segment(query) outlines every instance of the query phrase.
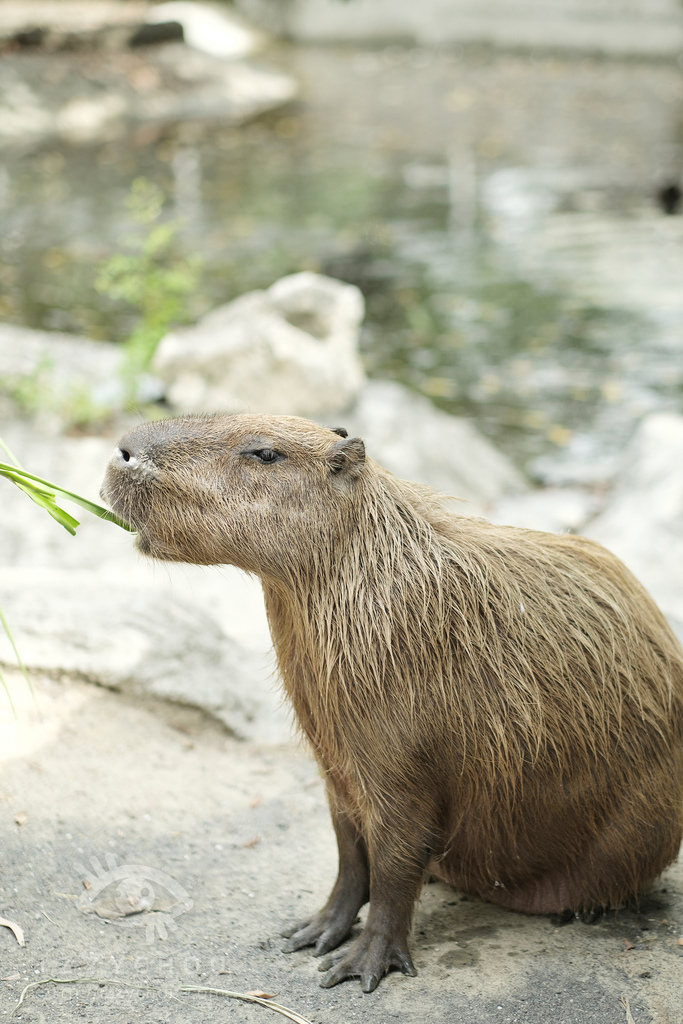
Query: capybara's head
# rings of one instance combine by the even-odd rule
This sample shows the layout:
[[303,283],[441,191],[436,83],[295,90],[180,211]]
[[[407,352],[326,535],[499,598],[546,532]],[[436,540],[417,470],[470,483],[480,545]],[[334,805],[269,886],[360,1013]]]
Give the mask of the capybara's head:
[[114,511],[137,529],[139,551],[154,558],[203,564],[233,564],[257,574],[278,576],[307,560],[323,538],[332,539],[348,513],[366,466],[363,441],[347,437],[344,428],[329,429],[297,417],[242,414],[206,417],[186,417],[143,424],[123,436],[109,463],[100,495]]

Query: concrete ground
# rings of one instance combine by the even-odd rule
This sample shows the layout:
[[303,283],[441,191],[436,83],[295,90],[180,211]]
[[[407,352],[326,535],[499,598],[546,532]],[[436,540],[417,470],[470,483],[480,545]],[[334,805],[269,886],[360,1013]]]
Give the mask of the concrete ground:
[[[21,948],[8,928],[0,928],[0,1010],[7,1019],[25,984],[50,977],[112,979],[126,984],[45,985],[31,990],[13,1019],[37,1024],[75,1021],[162,1024],[214,1021],[253,1022],[277,1019],[267,1008],[206,994],[179,993],[181,985],[202,985],[240,991],[265,991],[315,1024],[366,1021],[370,1024],[457,1024],[584,1024],[679,1024],[683,1018],[683,943],[683,871],[680,863],[669,870],[637,910],[625,910],[591,925],[553,926],[547,917],[529,918],[463,897],[441,884],[425,885],[411,941],[418,977],[391,974],[372,995],[363,995],[356,980],[327,991],[318,987],[317,963],[308,950],[285,956],[278,931],[288,919],[303,917],[322,903],[335,875],[336,854],[322,785],[311,757],[295,743],[268,747],[238,742],[198,712],[166,704],[144,704],[74,679],[36,678],[37,713],[19,674],[7,678],[18,706],[15,718],[2,698],[0,792],[0,915],[22,926],[27,943]],[[81,909],[89,901],[110,917],[123,910],[144,908],[142,913],[109,920]]]

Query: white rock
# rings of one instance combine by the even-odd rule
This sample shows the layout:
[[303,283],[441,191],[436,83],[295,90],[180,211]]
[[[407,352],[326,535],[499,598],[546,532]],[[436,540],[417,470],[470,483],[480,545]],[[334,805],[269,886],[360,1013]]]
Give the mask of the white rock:
[[615,552],[645,585],[678,630],[683,629],[683,417],[673,414],[652,414],[643,420],[626,453],[623,470],[617,478],[611,498],[604,512],[593,521],[585,532]]
[[488,511],[487,517],[494,523],[550,532],[568,531],[579,532],[584,523],[593,515],[596,509],[596,499],[590,491],[575,487],[554,488],[550,487],[530,491],[520,494],[502,496]]
[[180,23],[183,28],[185,42],[191,47],[215,57],[227,59],[234,59],[248,56],[262,45],[262,34],[254,30],[226,9],[187,0],[171,0],[171,2],[154,5],[146,14],[145,21],[150,24],[154,24],[173,21]]
[[358,332],[364,309],[362,295],[356,287],[306,271],[283,278],[266,291],[251,292],[226,305],[213,310],[194,327],[173,332],[162,339],[153,361],[153,370],[167,385],[167,398],[179,412],[256,412],[308,415],[337,410],[351,404],[365,381],[357,350]]
[[[228,725],[237,735],[253,737],[261,708],[254,691],[254,679],[259,670],[257,655],[228,638],[198,606],[161,592],[145,592],[126,586],[103,586],[96,573],[61,570],[31,572],[23,569],[9,573],[5,570],[0,581],[0,602],[26,666],[52,673],[77,673],[96,683],[138,695],[147,695],[201,707]],[[5,664],[15,664],[13,651],[4,633],[0,637],[0,660]]]
[[523,490],[526,486],[522,476],[510,461],[481,435],[470,421],[451,416],[435,408],[429,400],[394,382],[371,381],[365,387],[355,408],[341,417],[340,424],[365,440],[367,454],[399,477],[429,485],[449,495],[475,503],[476,510],[464,506],[453,509],[464,514],[481,509],[505,492]]

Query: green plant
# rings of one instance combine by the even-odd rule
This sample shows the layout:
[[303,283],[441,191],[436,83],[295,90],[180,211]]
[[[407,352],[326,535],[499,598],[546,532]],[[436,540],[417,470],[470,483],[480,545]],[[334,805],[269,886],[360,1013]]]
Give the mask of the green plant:
[[[134,529],[113,513],[81,496],[24,470],[20,465],[6,444],[0,439],[0,446],[11,461],[8,463],[0,461],[0,475],[11,481],[47,512],[73,536],[80,522],[57,504],[57,495],[76,504],[100,518],[107,520],[130,532]],[[0,623],[8,637],[19,666],[31,690],[31,683],[4,613],[0,607]],[[0,683],[6,692],[11,706],[14,707],[9,689],[1,670]]]
[[30,373],[24,376],[0,378],[0,389],[7,393],[21,408],[31,415],[46,411],[56,413],[67,427],[81,427],[106,420],[111,414],[111,410],[104,405],[96,402],[87,386],[83,383],[71,383],[68,387],[55,380],[53,360],[47,355],[43,355]]
[[137,178],[132,185],[126,204],[137,230],[123,241],[130,251],[113,254],[101,267],[94,287],[112,300],[125,302],[138,312],[138,322],[124,345],[125,356],[124,375],[129,390],[133,390],[137,376],[148,367],[158,342],[171,326],[188,319],[187,297],[197,288],[202,261],[197,257],[185,258],[178,255],[175,242],[182,223],[176,220],[162,220],[165,196],[162,190],[145,178]]

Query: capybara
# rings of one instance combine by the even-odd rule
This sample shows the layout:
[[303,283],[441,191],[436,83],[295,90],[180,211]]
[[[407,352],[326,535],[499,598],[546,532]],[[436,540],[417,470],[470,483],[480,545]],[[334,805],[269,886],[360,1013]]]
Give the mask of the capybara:
[[676,857],[683,831],[683,653],[661,613],[636,579],[610,552],[587,539],[498,526],[447,511],[435,491],[399,479],[366,457],[362,440],[296,417],[246,415],[177,418],[138,426],[122,439],[107,470],[102,497],[138,530],[137,547],[152,558],[204,564],[230,563],[261,578],[276,655],[287,693],[324,775],[339,852],[339,874],[325,907],[290,931],[287,951],[313,945],[317,956],[336,949],[348,937],[360,908],[369,900],[367,924],[348,949],[327,957],[323,987],[359,975],[364,992],[373,990],[390,967],[415,974],[407,943],[413,910],[427,871],[461,890],[527,914],[593,913],[635,895]]

